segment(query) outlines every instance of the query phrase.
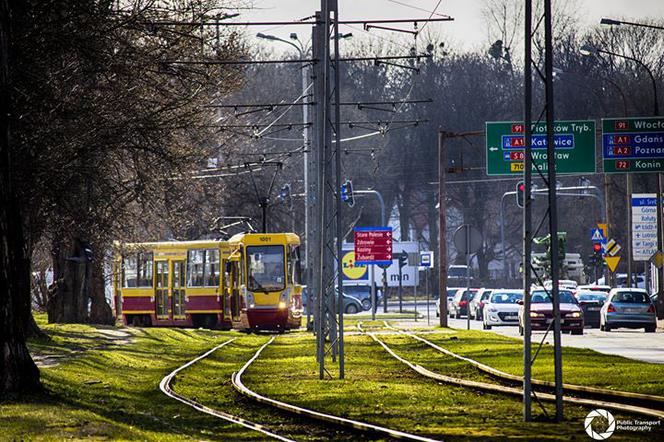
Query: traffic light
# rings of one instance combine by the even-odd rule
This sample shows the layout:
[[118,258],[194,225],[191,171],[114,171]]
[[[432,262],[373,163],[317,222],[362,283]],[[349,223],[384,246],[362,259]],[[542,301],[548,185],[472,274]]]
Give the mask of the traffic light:
[[516,186],[516,203],[518,207],[522,208],[524,207],[525,195],[525,184],[523,181],[519,181]]
[[405,250],[400,253],[395,255],[393,253],[393,259],[398,259],[399,267],[403,267],[407,265],[408,261],[408,254]]
[[350,180],[346,180],[346,181],[341,187],[341,200],[345,202],[350,206],[348,207],[353,207],[354,205],[354,198],[353,194],[352,181]]
[[601,254],[601,250],[602,248],[600,243],[594,243],[593,246],[593,251],[595,255],[597,255]]

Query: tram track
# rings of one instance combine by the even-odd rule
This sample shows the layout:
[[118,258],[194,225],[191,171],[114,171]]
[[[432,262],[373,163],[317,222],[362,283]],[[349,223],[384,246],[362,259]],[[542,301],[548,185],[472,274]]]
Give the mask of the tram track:
[[[595,387],[584,386],[564,383],[562,389],[581,395],[587,395],[612,401],[621,402],[627,402],[644,405],[646,404],[664,408],[664,397],[660,396],[631,392],[611,390]],[[467,357],[462,356],[440,346],[414,333],[405,331],[394,327],[384,320],[384,326],[390,330],[417,340],[442,353],[472,365],[482,372],[490,376],[499,380],[516,384],[521,384],[523,381],[523,377],[507,373]],[[556,387],[553,382],[534,379],[530,381],[534,385],[552,390]]]
[[160,390],[168,396],[199,411],[204,413],[244,427],[251,430],[258,432],[272,439],[287,442],[295,442],[295,441],[275,433],[264,426],[232,414],[227,413],[223,411],[213,409],[191,399],[185,397],[173,391],[170,384],[178,373],[183,370],[206,358],[219,349],[235,341],[238,338],[232,338],[215,347],[174,370],[163,378],[159,385]]
[[269,341],[259,348],[252,358],[237,372],[232,374],[232,383],[238,392],[252,399],[257,402],[297,415],[347,428],[355,431],[372,434],[376,434],[389,437],[393,439],[423,442],[436,442],[436,439],[429,438],[360,421],[350,419],[317,411],[281,401],[264,396],[248,388],[242,381],[242,376],[246,371],[260,356],[264,349],[270,345],[275,339],[274,335]]
[[[401,335],[405,335],[418,340],[447,355],[472,364],[485,374],[498,379],[502,384],[462,379],[440,374],[412,362],[400,356],[381,339],[379,333],[365,331],[362,327],[361,321],[357,324],[357,328],[368,336],[394,358],[406,365],[419,374],[426,377],[452,385],[495,393],[522,397],[523,389],[503,384],[522,381],[521,377],[508,374],[489,366],[456,354],[414,334],[394,328],[385,321],[385,326]],[[643,405],[636,405],[632,402],[637,401],[640,395],[635,393],[621,392],[627,394],[632,403],[573,396],[563,396],[563,401],[577,405],[608,409],[663,419],[664,411]],[[548,401],[555,401],[555,395],[547,393],[539,392],[537,398]],[[580,396],[587,387],[578,386],[574,392]],[[545,381],[538,381],[543,385]],[[600,394],[594,390],[595,395]],[[645,399],[640,399],[646,404]],[[613,394],[612,398],[618,397]]]

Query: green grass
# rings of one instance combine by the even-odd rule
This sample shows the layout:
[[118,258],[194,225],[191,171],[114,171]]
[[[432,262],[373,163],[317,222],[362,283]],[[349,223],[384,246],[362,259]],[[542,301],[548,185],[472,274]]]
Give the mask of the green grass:
[[[422,377],[390,356],[367,336],[347,336],[346,379],[318,380],[317,366],[313,360],[314,342],[311,337],[300,334],[280,337],[269,347],[248,371],[244,379],[245,385],[267,396],[322,411],[393,428],[447,440],[504,440],[509,439],[534,440],[586,440],[583,421],[589,409],[566,405],[566,421],[562,424],[539,422],[526,424],[521,421],[521,401],[517,398],[480,392],[444,384]],[[614,436],[613,440],[638,440],[644,433],[623,433]],[[552,413],[552,405],[546,405],[548,412]],[[617,419],[628,418],[616,414]]]
[[0,402],[0,440],[51,440],[74,439],[179,441],[184,440],[251,440],[255,435],[251,431],[182,406],[159,391],[158,385],[163,376],[190,359],[235,334],[200,330],[164,329],[133,329],[134,341],[130,344],[94,349],[109,342],[99,337],[95,327],[83,325],[45,325],[40,317],[41,326],[54,340],[30,342],[32,353],[64,354],[70,357],[57,366],[40,370],[45,392],[10,402]]
[[[192,358],[233,337],[238,339],[202,361],[181,372],[172,384],[175,391],[209,406],[260,423],[281,434],[305,441],[326,440],[363,440],[357,434],[324,424],[314,423],[251,401],[235,392],[230,384],[230,374],[239,369],[268,338],[268,336],[186,329],[119,329],[131,332],[131,342],[121,345],[100,334],[101,328],[84,325],[47,325],[41,315],[37,320],[52,339],[29,342],[32,354],[54,356],[59,365],[41,370],[44,392],[17,400],[0,402],[0,440],[61,440],[66,439],[176,441],[184,440],[247,441],[263,440],[264,436],[247,429],[198,412],[162,394],[157,387],[163,376]],[[560,425],[542,422],[526,424],[521,421],[521,404],[518,398],[454,387],[422,377],[390,356],[366,335],[346,336],[346,380],[318,379],[314,339],[309,333],[297,332],[279,336],[243,377],[246,385],[267,396],[319,410],[406,431],[452,440],[492,440],[508,439],[533,440],[587,440],[582,423],[589,409],[566,405],[566,422]],[[437,329],[443,333],[427,334],[427,339],[501,369],[519,374],[520,342],[483,332],[448,331]],[[658,366],[630,361],[582,350],[570,349],[582,357],[584,369],[568,368],[578,378],[566,373],[566,382],[593,384],[594,375],[618,388],[625,389],[636,368],[649,379],[661,379],[662,369]],[[418,341],[398,335],[380,335],[396,352],[428,368],[448,375],[470,379],[483,378],[472,367],[436,352]],[[550,374],[548,348],[534,373],[545,380]],[[635,440],[645,434],[624,432],[613,436],[611,440]],[[372,322],[362,318],[365,330],[382,330],[382,321]],[[356,325],[357,318],[345,322],[350,329]],[[328,367],[333,374],[336,367],[328,360]],[[622,368],[612,376],[606,375],[617,367]],[[552,413],[552,404],[546,404],[547,412]],[[568,364],[571,358],[565,348]]]
[[[313,422],[291,414],[258,404],[236,392],[230,382],[231,374],[239,370],[255,353],[260,346],[268,341],[269,337],[262,335],[248,335],[240,338],[211,355],[207,358],[179,373],[172,387],[178,393],[196,400],[210,407],[243,417],[266,426],[281,435],[300,441],[330,440],[341,441],[349,441],[364,440],[364,438],[355,433]],[[287,383],[281,385],[288,387]]]
[[[603,354],[587,349],[563,347],[563,381],[567,383],[657,395],[664,395],[664,365],[638,361],[618,356]],[[523,344],[521,340],[511,338],[488,332],[478,331],[454,330],[454,333],[421,335],[426,339],[456,353],[470,358],[511,374],[523,375]],[[544,344],[533,366],[532,373],[533,378],[554,381],[553,346]]]

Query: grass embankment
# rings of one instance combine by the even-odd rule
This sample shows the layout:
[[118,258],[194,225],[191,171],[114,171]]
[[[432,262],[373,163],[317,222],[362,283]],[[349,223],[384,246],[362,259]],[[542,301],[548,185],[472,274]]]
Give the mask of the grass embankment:
[[[422,377],[390,356],[367,336],[359,335],[346,337],[346,379],[319,381],[317,367],[312,357],[315,343],[311,337],[298,334],[279,337],[250,368],[244,378],[245,385],[264,395],[310,408],[406,431],[448,440],[497,440],[518,438],[524,440],[554,440],[587,439],[582,422],[590,410],[570,405],[566,406],[566,421],[559,425],[541,422],[525,424],[521,419],[521,404],[520,399],[496,394],[489,394],[444,384]],[[622,433],[613,437],[617,440],[638,440],[644,433]],[[628,417],[615,414],[617,419]],[[549,413],[553,410],[547,405]]]
[[192,358],[235,334],[200,330],[164,329],[131,329],[131,342],[118,344],[99,333],[112,328],[101,329],[85,325],[48,325],[40,318],[40,327],[51,337],[52,341],[34,341],[29,344],[32,353],[54,355],[58,365],[41,369],[41,378],[45,391],[16,401],[0,402],[0,440],[53,440],[72,439],[180,441],[185,440],[256,440],[256,433],[200,413],[167,397],[157,387],[163,376]]
[[[664,365],[638,361],[622,357],[599,353],[587,349],[563,347],[563,379],[565,383],[599,387],[609,389],[659,395],[664,395]],[[465,356],[506,372],[521,376],[523,372],[523,341],[488,332],[478,331],[455,330],[450,333],[423,335],[426,339],[460,355]],[[550,381],[554,380],[553,346],[544,344],[532,368],[532,378]],[[533,342],[533,354],[539,343]],[[443,355],[430,348],[430,352]],[[421,349],[430,347],[420,344]],[[440,361],[448,359],[438,357]],[[425,365],[430,369],[432,365]]]

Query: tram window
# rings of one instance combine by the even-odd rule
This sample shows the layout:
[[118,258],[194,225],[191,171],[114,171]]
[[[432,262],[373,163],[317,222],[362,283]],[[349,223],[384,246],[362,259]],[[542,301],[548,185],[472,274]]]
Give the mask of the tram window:
[[247,283],[250,291],[264,291],[262,292],[283,290],[285,288],[284,261],[284,246],[250,246],[246,248],[247,260]]
[[203,286],[204,278],[204,270],[205,250],[190,250],[188,253],[188,263],[187,286],[192,287],[199,286]]
[[219,250],[206,250],[205,271],[205,286],[219,286]]
[[139,253],[126,256],[123,259],[123,287],[127,288],[146,287],[152,287],[153,263],[153,253]]
[[153,253],[138,253],[138,287],[151,287],[153,282],[152,279]]
[[207,250],[192,250],[188,251],[187,275],[187,287],[215,287],[219,285],[219,251],[214,249]]
[[136,255],[131,255],[123,258],[123,287],[128,288],[133,288],[137,287],[138,280],[137,278],[138,272],[137,259]]

